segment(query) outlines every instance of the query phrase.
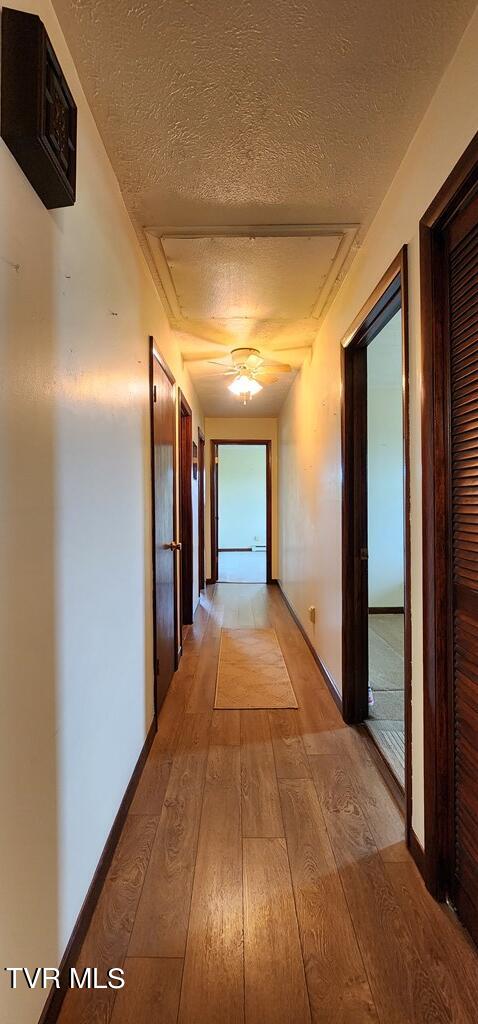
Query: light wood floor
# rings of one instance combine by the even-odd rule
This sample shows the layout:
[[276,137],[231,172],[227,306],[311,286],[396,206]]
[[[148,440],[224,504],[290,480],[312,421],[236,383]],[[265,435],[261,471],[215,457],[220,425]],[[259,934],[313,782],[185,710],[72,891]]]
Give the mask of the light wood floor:
[[[126,968],[126,987],[120,991],[69,991],[59,1018],[62,1024],[353,1024],[471,1024],[478,1019],[478,958],[451,912],[430,899],[405,848],[401,816],[368,754],[365,742],[354,730],[344,727],[313,660],[276,587],[230,584],[209,588],[185,644],[185,653],[160,716],[158,731],[80,957],[80,965]],[[298,711],[212,711],[221,626],[275,627],[299,702]]]

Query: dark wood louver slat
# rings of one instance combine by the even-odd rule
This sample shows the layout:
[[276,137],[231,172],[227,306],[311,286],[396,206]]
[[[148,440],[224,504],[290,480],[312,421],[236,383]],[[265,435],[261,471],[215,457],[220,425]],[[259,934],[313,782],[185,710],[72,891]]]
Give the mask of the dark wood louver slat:
[[450,233],[449,260],[449,301],[451,416],[451,490],[453,610],[454,810],[455,863],[453,896],[459,911],[477,940],[478,936],[478,787],[478,222],[478,206],[475,222],[468,215],[462,232],[455,230]]

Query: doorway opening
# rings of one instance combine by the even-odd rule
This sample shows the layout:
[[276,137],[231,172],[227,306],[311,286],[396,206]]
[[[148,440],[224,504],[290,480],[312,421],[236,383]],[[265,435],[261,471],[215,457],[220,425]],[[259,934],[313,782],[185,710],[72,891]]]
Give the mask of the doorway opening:
[[410,720],[411,711],[410,578],[409,534],[408,377],[407,305],[406,298],[406,250],[393,263],[344,339],[342,368],[343,376],[343,708],[345,720],[351,724],[363,723],[379,754],[383,767],[406,797],[407,829],[411,818]]
[[211,576],[212,582],[238,583],[271,583],[271,441],[231,441],[213,440],[211,444]]
[[178,662],[178,632],[177,603],[178,583],[177,562],[180,545],[176,540],[176,435],[175,406],[175,379],[153,343],[154,339],[150,336],[150,390],[153,562],[153,644],[154,648],[155,712],[159,712]]
[[369,654],[367,727],[403,789],[405,782],[404,707],[404,527],[403,490],[404,468],[402,386],[403,373],[401,308],[399,309],[372,340],[366,349],[367,370],[368,576],[368,646]]

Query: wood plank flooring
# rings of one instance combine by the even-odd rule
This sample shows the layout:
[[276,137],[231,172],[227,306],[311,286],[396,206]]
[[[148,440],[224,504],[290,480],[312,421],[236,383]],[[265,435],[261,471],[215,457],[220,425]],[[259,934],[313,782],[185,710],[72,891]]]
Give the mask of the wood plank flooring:
[[[220,584],[208,588],[185,641],[183,657],[160,715],[157,733],[79,959],[79,966],[98,966],[100,982],[109,967],[125,967],[125,989],[69,991],[58,1018],[62,1024],[367,1024],[475,1024],[478,1001],[478,954],[449,909],[433,903],[404,845],[403,821],[358,732],[344,726],[313,659],[275,586]],[[215,681],[221,627],[275,628],[299,703],[297,711],[213,711]]]

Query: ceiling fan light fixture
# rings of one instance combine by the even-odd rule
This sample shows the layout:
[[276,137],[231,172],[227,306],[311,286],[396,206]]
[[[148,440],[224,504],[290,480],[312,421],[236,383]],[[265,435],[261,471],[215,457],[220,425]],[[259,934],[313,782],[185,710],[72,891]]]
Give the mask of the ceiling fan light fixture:
[[262,390],[262,385],[256,380],[246,374],[239,374],[228,386],[228,388],[234,395],[243,400],[244,403]]

